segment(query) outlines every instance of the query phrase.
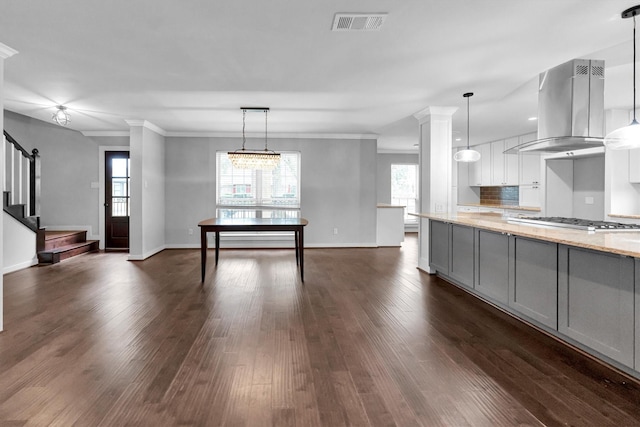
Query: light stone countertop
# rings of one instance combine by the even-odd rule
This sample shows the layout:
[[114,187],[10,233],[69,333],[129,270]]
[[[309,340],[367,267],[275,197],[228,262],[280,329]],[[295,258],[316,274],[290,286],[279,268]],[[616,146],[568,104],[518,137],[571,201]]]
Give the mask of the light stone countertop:
[[541,208],[537,207],[533,207],[514,205],[498,205],[490,204],[468,203],[458,203],[459,206],[468,206],[481,207],[494,208],[514,210],[518,210],[536,212],[540,212]]
[[407,206],[401,205],[395,205],[383,203],[378,203],[377,206],[377,208],[404,208]]
[[487,213],[466,213],[448,214],[432,213],[421,214],[410,214],[420,217],[439,220],[504,233],[589,249],[640,258],[640,232],[632,231],[606,232],[589,232],[580,230],[541,226],[510,223],[500,215]]
[[640,215],[622,214],[613,214],[611,213],[607,215],[613,218],[617,218],[636,219],[640,219]]

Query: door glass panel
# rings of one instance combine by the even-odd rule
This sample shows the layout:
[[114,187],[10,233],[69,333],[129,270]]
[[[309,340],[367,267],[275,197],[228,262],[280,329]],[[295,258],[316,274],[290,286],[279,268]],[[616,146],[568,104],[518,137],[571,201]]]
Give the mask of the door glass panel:
[[128,177],[128,167],[129,159],[121,158],[112,159],[112,177]]
[[114,217],[123,217],[130,216],[129,197],[129,179],[128,175],[129,171],[129,159],[120,158],[112,159],[112,184],[111,189],[112,193],[111,210],[111,215]]

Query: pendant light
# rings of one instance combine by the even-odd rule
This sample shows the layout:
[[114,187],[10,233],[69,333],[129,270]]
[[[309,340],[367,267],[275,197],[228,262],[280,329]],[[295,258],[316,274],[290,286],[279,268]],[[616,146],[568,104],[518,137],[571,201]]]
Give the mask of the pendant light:
[[604,140],[604,144],[606,148],[616,150],[640,148],[640,126],[636,118],[636,16],[640,11],[640,4],[625,10],[621,14],[621,18],[633,18],[633,120],[629,125],[615,130],[607,135]]
[[481,156],[479,152],[470,148],[469,145],[470,141],[469,134],[469,98],[474,94],[470,92],[463,94],[463,97],[467,98],[467,148],[463,150],[458,151],[454,156],[454,160],[458,162],[475,162],[479,160]]
[[[270,108],[250,108],[242,107],[243,115],[242,140],[242,148],[232,152],[228,152],[228,156],[233,166],[240,169],[273,169],[279,165],[281,155],[273,151],[268,150],[267,145],[267,116]],[[265,143],[264,150],[249,150],[245,149],[246,138],[245,135],[245,129],[246,113],[249,112],[265,112],[265,133],[264,137]]]

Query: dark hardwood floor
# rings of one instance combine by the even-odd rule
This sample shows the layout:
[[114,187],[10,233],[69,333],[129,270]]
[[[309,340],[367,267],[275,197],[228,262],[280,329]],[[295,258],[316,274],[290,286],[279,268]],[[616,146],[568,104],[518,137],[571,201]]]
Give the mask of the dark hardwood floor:
[[86,254],[52,266],[30,268],[4,276],[5,331],[0,334],[0,426],[178,426],[393,426],[566,426],[640,426],[640,387],[638,383],[583,356],[445,282],[418,271],[416,235],[409,236],[401,248],[307,249],[304,285],[299,282],[293,250],[222,250],[218,267],[209,265],[205,284],[200,283],[199,250],[167,250],[143,262],[128,262],[122,253]]

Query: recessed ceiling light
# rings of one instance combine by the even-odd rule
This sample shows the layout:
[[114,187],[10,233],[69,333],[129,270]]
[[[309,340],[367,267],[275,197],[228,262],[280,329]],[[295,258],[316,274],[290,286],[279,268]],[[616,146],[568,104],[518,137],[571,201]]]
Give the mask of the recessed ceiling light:
[[537,117],[529,117],[528,119],[529,121],[533,121],[537,120]]
[[455,141],[461,141],[461,138],[456,138]]

